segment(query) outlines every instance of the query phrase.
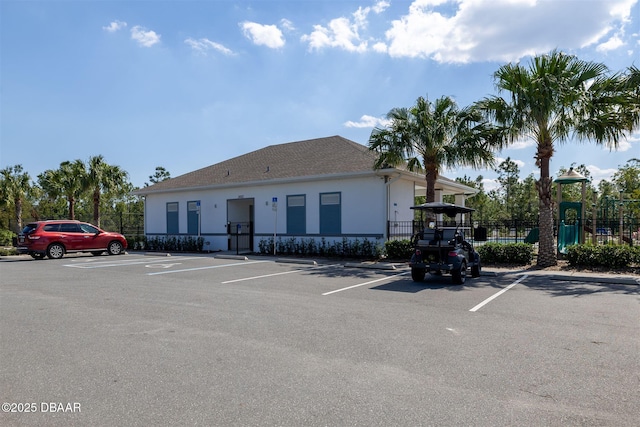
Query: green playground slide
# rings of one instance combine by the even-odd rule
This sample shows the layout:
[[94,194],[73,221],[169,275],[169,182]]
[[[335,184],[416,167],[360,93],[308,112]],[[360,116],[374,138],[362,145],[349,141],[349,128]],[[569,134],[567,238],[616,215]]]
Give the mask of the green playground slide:
[[562,221],[561,221],[558,233],[557,246],[558,244],[558,252],[563,254],[567,254],[567,247],[569,246],[578,244],[580,240],[580,232],[579,227],[577,223],[573,225],[567,225]]

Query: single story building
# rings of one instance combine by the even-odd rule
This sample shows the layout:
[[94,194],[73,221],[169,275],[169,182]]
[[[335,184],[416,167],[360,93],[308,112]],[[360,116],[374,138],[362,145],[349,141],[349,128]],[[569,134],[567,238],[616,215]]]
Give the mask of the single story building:
[[[384,243],[388,238],[389,223],[413,220],[414,211],[410,209],[417,195],[425,195],[425,176],[397,168],[374,170],[375,153],[362,145],[339,136],[273,145],[137,190],[132,194],[145,197],[145,233],[148,237],[161,236],[200,236],[204,238],[204,250],[256,250],[261,241],[275,238],[311,238],[331,240],[344,239],[367,239]],[[448,194],[455,195],[457,204],[464,204],[465,198],[475,194],[477,190],[440,176],[436,184],[437,200]]]

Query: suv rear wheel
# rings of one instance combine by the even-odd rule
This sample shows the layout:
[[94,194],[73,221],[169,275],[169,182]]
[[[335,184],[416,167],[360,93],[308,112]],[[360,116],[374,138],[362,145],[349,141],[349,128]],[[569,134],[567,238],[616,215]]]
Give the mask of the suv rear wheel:
[[65,249],[63,245],[59,243],[52,243],[47,249],[47,256],[51,259],[58,259],[62,258],[65,252]]

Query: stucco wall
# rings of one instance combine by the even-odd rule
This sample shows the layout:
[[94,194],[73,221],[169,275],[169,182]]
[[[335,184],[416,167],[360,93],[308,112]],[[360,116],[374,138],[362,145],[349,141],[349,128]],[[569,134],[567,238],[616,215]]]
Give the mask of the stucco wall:
[[[386,232],[387,204],[388,199],[391,213],[397,210],[403,218],[412,216],[409,208],[413,203],[413,183],[399,181],[388,184],[391,197],[387,197],[387,185],[381,177],[372,176],[347,179],[322,180],[250,187],[241,187],[211,190],[174,192],[147,196],[145,226],[147,235],[166,235],[166,202],[179,202],[179,234],[187,234],[187,202],[199,200],[201,205],[201,235],[205,238],[207,250],[227,250],[227,221],[246,221],[245,203],[252,202],[254,211],[254,248],[258,248],[259,240],[273,235],[275,230],[277,236],[285,236],[287,231],[286,208],[286,195],[306,195],[306,226],[307,236],[319,236],[320,193],[341,192],[341,214],[342,236],[384,236]],[[273,210],[273,197],[277,198],[277,212]],[[244,201],[228,203],[229,200]]]

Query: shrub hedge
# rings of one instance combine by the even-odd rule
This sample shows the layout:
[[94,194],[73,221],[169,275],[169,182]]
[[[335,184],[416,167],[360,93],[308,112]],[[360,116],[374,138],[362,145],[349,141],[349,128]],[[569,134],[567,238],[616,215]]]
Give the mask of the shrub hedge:
[[19,254],[16,248],[11,248],[13,247],[9,248],[0,248],[0,256],[18,255]]
[[526,243],[498,243],[490,242],[476,248],[480,256],[482,264],[506,263],[509,264],[526,265],[531,263],[533,259],[533,245]]
[[636,266],[640,266],[640,247],[636,246],[606,245],[597,245],[584,244],[580,245],[572,245],[567,248],[567,260],[570,266],[585,267],[610,267],[614,268]]
[[158,236],[149,238],[145,236],[126,236],[128,249],[133,250],[159,251],[182,252],[203,252],[204,238],[200,237],[186,236],[176,236],[162,237]]
[[410,240],[391,240],[385,242],[385,250],[386,254],[389,259],[408,260],[410,259],[413,253],[414,247]]
[[[276,253],[280,254],[293,255],[335,257],[377,258],[383,253],[380,245],[365,238],[364,240],[357,239],[351,240],[344,238],[340,241],[327,242],[326,238],[322,238],[319,242],[312,238],[307,239],[291,237],[284,239],[280,238],[275,242],[276,246]],[[274,238],[261,239],[259,243],[259,252],[262,254],[274,254]]]

